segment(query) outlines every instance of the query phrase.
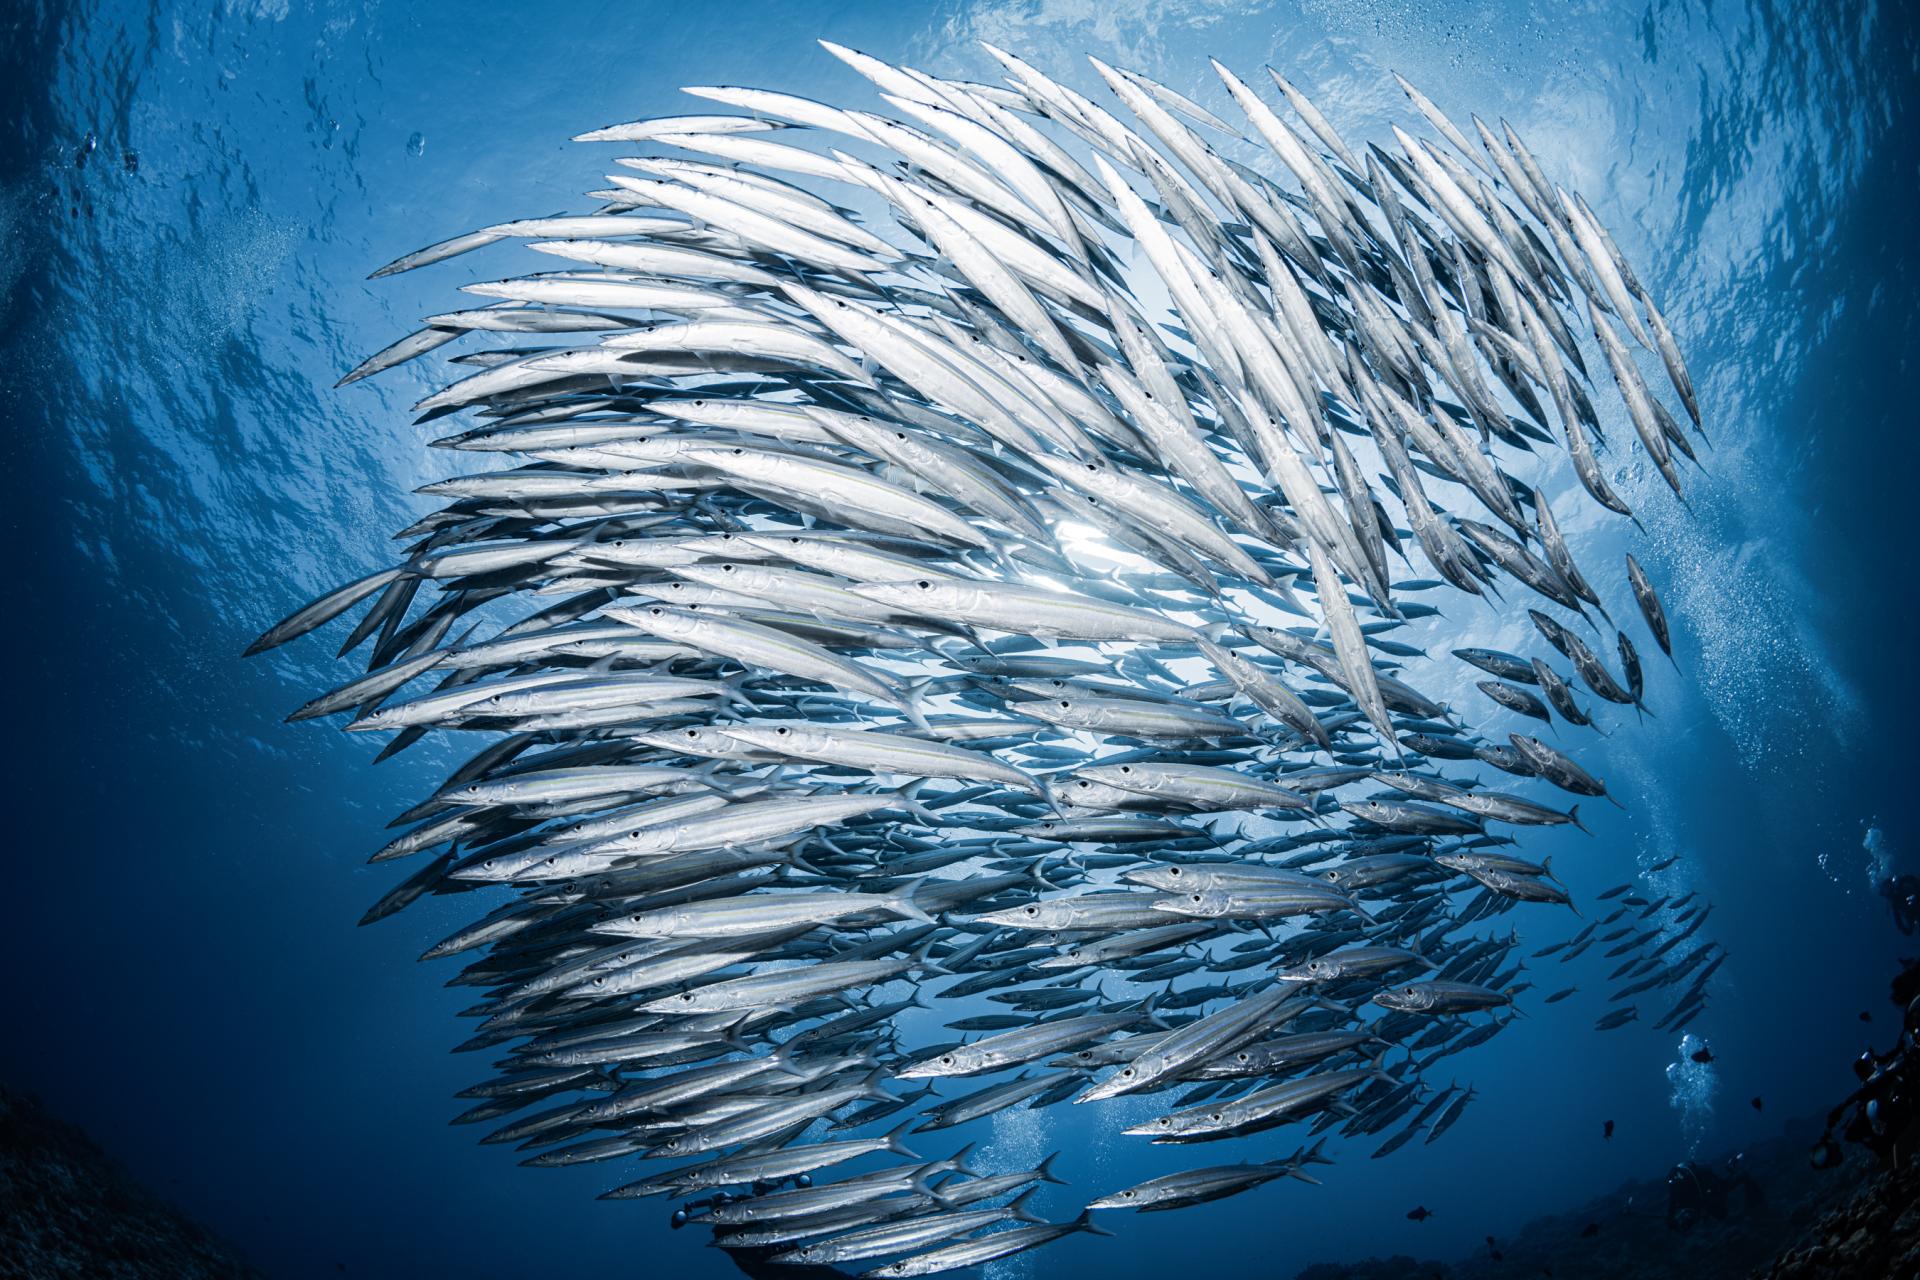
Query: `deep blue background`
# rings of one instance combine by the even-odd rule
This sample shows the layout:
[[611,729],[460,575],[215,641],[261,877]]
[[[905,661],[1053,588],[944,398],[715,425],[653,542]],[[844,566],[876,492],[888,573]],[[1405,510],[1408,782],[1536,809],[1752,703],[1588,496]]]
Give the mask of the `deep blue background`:
[[[1620,602],[1619,551],[1632,547],[1664,583],[1680,665],[1648,664],[1655,718],[1585,749],[1632,812],[1591,805],[1598,835],[1540,842],[1583,897],[1672,852],[1685,857],[1660,887],[1696,887],[1720,904],[1707,930],[1731,951],[1699,1029],[1719,1056],[1716,1110],[1695,1127],[1704,1154],[1747,1140],[1838,1096],[1899,945],[1867,880],[1866,831],[1913,870],[1912,518],[1916,485],[1916,36],[1899,4],[1206,3],[740,4],[32,4],[11,0],[0,22],[0,387],[10,591],[4,695],[10,791],[0,898],[0,1080],[32,1089],[277,1276],[374,1275],[724,1274],[693,1232],[667,1233],[657,1206],[594,1202],[615,1172],[525,1170],[444,1123],[484,1065],[448,1056],[462,999],[412,958],[459,919],[439,902],[362,933],[352,923],[390,878],[361,864],[387,818],[432,784],[442,762],[422,751],[370,770],[371,744],[279,718],[334,677],[321,641],[243,665],[244,641],[299,600],[378,563],[434,466],[405,412],[428,370],[334,393],[332,380],[500,260],[367,284],[366,271],[407,249],[498,218],[582,207],[605,156],[564,142],[582,128],[676,110],[680,83],[740,82],[841,99],[869,88],[810,44],[819,35],[944,74],[989,75],[971,40],[988,37],[1086,90],[1088,51],[1224,107],[1205,54],[1252,76],[1268,60],[1305,88],[1351,138],[1378,138],[1411,115],[1386,72],[1399,69],[1454,115],[1508,116],[1558,179],[1581,188],[1665,306],[1691,359],[1716,445],[1687,514],[1630,475],[1647,536],[1575,522],[1576,552]],[[1596,1037],[1597,994],[1542,1008],[1456,1067],[1483,1095],[1445,1141],[1374,1163],[1351,1147],[1320,1189],[1288,1184],[1178,1216],[1124,1221],[1121,1241],[1077,1239],[1012,1267],[1046,1275],[1237,1274],[1386,1251],[1453,1252],[1684,1156],[1690,1143],[1664,1074],[1676,1045],[1642,1026]],[[1072,1109],[1002,1122],[996,1139],[1032,1156],[1064,1144],[1080,1196],[1164,1169]],[[1433,633],[1514,647],[1524,621],[1468,611]],[[1530,946],[1565,934],[1565,915],[1521,913]],[[1599,965],[1568,978],[1604,991]]]

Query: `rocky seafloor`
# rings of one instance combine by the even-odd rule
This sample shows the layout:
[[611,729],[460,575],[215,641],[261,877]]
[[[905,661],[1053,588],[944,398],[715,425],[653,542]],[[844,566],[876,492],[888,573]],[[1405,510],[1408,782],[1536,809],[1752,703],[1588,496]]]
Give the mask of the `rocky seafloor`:
[[10,1280],[254,1280],[261,1275],[230,1246],[137,1183],[80,1130],[49,1115],[33,1098],[0,1087],[0,1277]]
[[[1789,1123],[1777,1137],[1700,1164],[1706,1173],[1690,1185],[1719,1187],[1723,1193],[1675,1224],[1667,1178],[1631,1182],[1570,1212],[1540,1217],[1506,1240],[1490,1237],[1483,1251],[1448,1263],[1399,1255],[1350,1263],[1314,1265],[1298,1273],[1297,1280],[1732,1280],[1920,1280],[1920,1052],[1920,960],[1912,960],[1892,983],[1892,1002],[1904,1011],[1905,1029],[1896,1047],[1883,1054],[1868,1051],[1854,1065],[1861,1086],[1830,1113],[1825,1128],[1815,1118]],[[1815,1168],[1816,1142],[1828,1167]]]
[[[1864,1150],[1850,1149],[1840,1168],[1816,1172],[1807,1156],[1819,1125],[1807,1120],[1746,1151],[1745,1168],[1762,1190],[1764,1203],[1749,1205],[1741,1194],[1730,1195],[1725,1218],[1705,1216],[1689,1230],[1671,1229],[1666,1221],[1667,1190],[1663,1179],[1636,1181],[1573,1211],[1541,1218],[1468,1259],[1445,1262],[1401,1256],[1308,1267],[1297,1280],[1602,1280],[1743,1277],[1771,1280],[1920,1280],[1920,1167],[1910,1159],[1888,1170]],[[50,1116],[33,1099],[0,1088],[0,1280],[257,1280],[261,1275],[231,1246],[137,1184],[80,1130]]]
[[[1772,1280],[1915,1280],[1920,1277],[1920,1170],[1911,1161],[1898,1170],[1885,1170],[1864,1150],[1850,1150],[1838,1169],[1815,1170],[1808,1153],[1819,1132],[1818,1122],[1802,1120],[1776,1138],[1746,1148],[1744,1164],[1765,1198],[1752,1206],[1739,1191],[1729,1197],[1725,1218],[1706,1216],[1685,1231],[1668,1226],[1665,1177],[1633,1181],[1579,1208],[1534,1220],[1513,1236],[1496,1239],[1469,1258],[1447,1262],[1400,1255],[1341,1264],[1315,1264],[1298,1273],[1298,1280],[1667,1280],[1761,1277]],[[1723,1161],[1702,1161],[1711,1170]]]

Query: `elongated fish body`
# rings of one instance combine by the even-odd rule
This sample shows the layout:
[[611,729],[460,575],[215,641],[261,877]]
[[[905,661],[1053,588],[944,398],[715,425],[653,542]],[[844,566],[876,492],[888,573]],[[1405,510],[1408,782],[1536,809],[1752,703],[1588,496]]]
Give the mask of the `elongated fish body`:
[[[1052,1166],[990,1175],[911,1154],[907,1137],[1075,1101],[1112,1126],[1111,1099],[1150,1091],[1173,1100],[1126,1134],[1178,1147],[1302,1121],[1364,1137],[1378,1157],[1457,1123],[1472,1089],[1423,1092],[1422,1071],[1491,1040],[1514,1015],[1461,1024],[1524,996],[1519,937],[1573,895],[1529,846],[1535,827],[1580,824],[1549,792],[1607,796],[1570,741],[1510,733],[1512,715],[1612,732],[1648,692],[1635,643],[1616,627],[1617,669],[1574,629],[1631,599],[1669,657],[1669,618],[1637,558],[1625,586],[1583,574],[1597,526],[1633,513],[1609,485],[1619,414],[1674,493],[1702,414],[1676,335],[1598,217],[1509,126],[1463,128],[1413,85],[1391,143],[1356,153],[1296,85],[1214,65],[1234,121],[1135,71],[1094,61],[1078,87],[992,47],[1004,84],[960,82],[830,43],[826,51],[879,91],[865,111],[763,88],[696,86],[694,109],[579,134],[618,147],[588,207],[448,235],[375,273],[415,271],[510,244],[540,255],[525,275],[485,271],[341,379],[440,369],[415,407],[462,465],[426,482],[389,563],[288,612],[248,649],[258,653],[339,623],[361,666],[290,716],[388,736],[380,759],[456,734],[484,743],[448,758],[372,860],[412,858],[362,923],[435,902],[485,905],[443,926],[422,959],[457,957],[474,1050],[497,1062],[461,1117],[538,1168],[650,1158],[676,1167],[614,1182],[607,1199],[670,1196],[724,1248],[903,1277],[984,1265],[1095,1226],[1039,1220],[1028,1197]],[[1698,1017],[1723,956],[1691,894],[1600,894],[1615,914],[1531,955],[1606,954],[1618,1001],[1661,990],[1663,1031]],[[1314,1146],[1282,1161],[1177,1169],[1092,1202],[1150,1212],[1211,1202],[1325,1163]],[[1389,1077],[1379,1055],[1404,1049],[1412,1070]],[[911,1162],[868,1170],[853,1161],[887,1151]]]
[[1504,993],[1466,983],[1430,981],[1412,983],[1382,991],[1373,997],[1375,1003],[1395,1011],[1428,1014],[1438,1014],[1489,1009],[1510,1004],[1512,999]]

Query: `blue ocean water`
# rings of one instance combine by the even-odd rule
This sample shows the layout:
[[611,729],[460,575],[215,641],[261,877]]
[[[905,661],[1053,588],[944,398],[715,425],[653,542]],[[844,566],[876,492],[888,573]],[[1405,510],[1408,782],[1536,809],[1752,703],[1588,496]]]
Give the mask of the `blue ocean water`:
[[[334,392],[334,379],[490,268],[461,262],[379,283],[366,271],[417,245],[500,219],[579,207],[603,160],[564,139],[587,127],[684,108],[675,86],[722,81],[842,99],[866,87],[811,43],[820,36],[944,74],[993,79],[973,41],[986,38],[1085,89],[1087,52],[1222,106],[1205,58],[1282,68],[1351,138],[1376,139],[1410,116],[1388,70],[1403,72],[1456,117],[1510,118],[1557,178],[1581,188],[1665,308],[1693,365],[1714,446],[1683,510],[1628,473],[1647,533],[1574,525],[1576,554],[1617,579],[1623,550],[1647,563],[1675,620],[1677,665],[1649,662],[1651,717],[1583,753],[1628,809],[1588,805],[1595,833],[1537,840],[1581,900],[1672,854],[1657,892],[1699,890],[1718,905],[1706,931],[1730,952],[1694,1032],[1714,1049],[1712,1071],[1689,1071],[1676,1039],[1641,1026],[1595,1035],[1606,968],[1567,968],[1590,994],[1530,1013],[1485,1050],[1449,1061],[1481,1096],[1446,1140],[1373,1162],[1356,1143],[1315,1187],[1287,1184],[1179,1215],[1121,1222],[1121,1240],[1072,1239],[1009,1269],[1031,1275],[1248,1274],[1391,1251],[1442,1257],[1685,1157],[1747,1142],[1839,1096],[1902,942],[1869,880],[1875,865],[1914,871],[1910,547],[1916,479],[1916,29],[1900,4],[1134,3],[414,5],[12,3],[0,22],[0,413],[5,417],[15,623],[7,628],[13,796],[0,940],[9,985],[0,1081],[32,1090],[276,1276],[730,1274],[696,1232],[668,1232],[656,1203],[597,1203],[605,1170],[529,1170],[445,1123],[482,1065],[448,1055],[466,998],[412,958],[463,918],[433,901],[368,931],[353,923],[391,878],[363,862],[390,817],[439,780],[447,761],[418,752],[372,769],[374,744],[280,718],[337,674],[316,640],[247,664],[236,655],[264,623],[385,558],[388,533],[425,508],[408,491],[440,474],[408,416],[428,369]],[[1050,1211],[1163,1169],[1077,1108],[1001,1119],[993,1136],[1008,1161],[1066,1148]],[[1514,648],[1526,621],[1491,608],[1449,620],[1466,642]],[[1513,916],[1540,943],[1566,935],[1565,919]]]

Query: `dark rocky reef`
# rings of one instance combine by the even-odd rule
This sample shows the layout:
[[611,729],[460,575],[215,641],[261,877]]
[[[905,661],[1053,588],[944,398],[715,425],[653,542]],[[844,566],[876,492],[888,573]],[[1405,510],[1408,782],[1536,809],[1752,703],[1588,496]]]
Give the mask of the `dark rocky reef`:
[[33,1098],[0,1088],[0,1277],[10,1280],[256,1280],[261,1275],[231,1247],[140,1186],[81,1131],[49,1115]]
[[1850,1280],[1854,1277],[1886,1277],[1890,1280],[1913,1280],[1920,1275],[1920,1167],[1910,1164],[1874,1179],[1848,1202],[1822,1216],[1807,1235],[1807,1242],[1782,1253],[1771,1265],[1753,1273],[1756,1280]]
[[[1313,1266],[1299,1273],[1298,1280],[1562,1280],[1667,1280],[1714,1280],[1760,1274],[1798,1277],[1870,1275],[1879,1280],[1904,1273],[1892,1271],[1767,1271],[1777,1257],[1809,1240],[1824,1239],[1826,1216],[1852,1213],[1856,1194],[1862,1201],[1873,1196],[1883,1180],[1866,1153],[1854,1153],[1837,1169],[1815,1170],[1807,1154],[1819,1131],[1817,1121],[1801,1121],[1778,1137],[1747,1149],[1741,1164],[1760,1190],[1761,1200],[1749,1202],[1746,1185],[1728,1176],[1722,1216],[1700,1212],[1686,1228],[1668,1225],[1669,1190],[1664,1178],[1632,1181],[1601,1198],[1564,1213],[1535,1219],[1514,1236],[1497,1239],[1466,1259],[1437,1261],[1399,1257]],[[1728,1164],[1724,1159],[1701,1162],[1706,1174],[1721,1178]]]
[[1474,1257],[1450,1262],[1420,1261],[1402,1256],[1345,1264],[1320,1264],[1299,1272],[1298,1280],[1713,1280],[1749,1276],[1757,1280],[1920,1280],[1920,1010],[1920,961],[1911,961],[1892,984],[1892,1001],[1905,1014],[1901,1039],[1884,1054],[1868,1048],[1853,1064],[1858,1087],[1825,1117],[1788,1125],[1781,1136],[1659,1180],[1633,1182],[1572,1212],[1536,1219],[1511,1239],[1493,1239]]

